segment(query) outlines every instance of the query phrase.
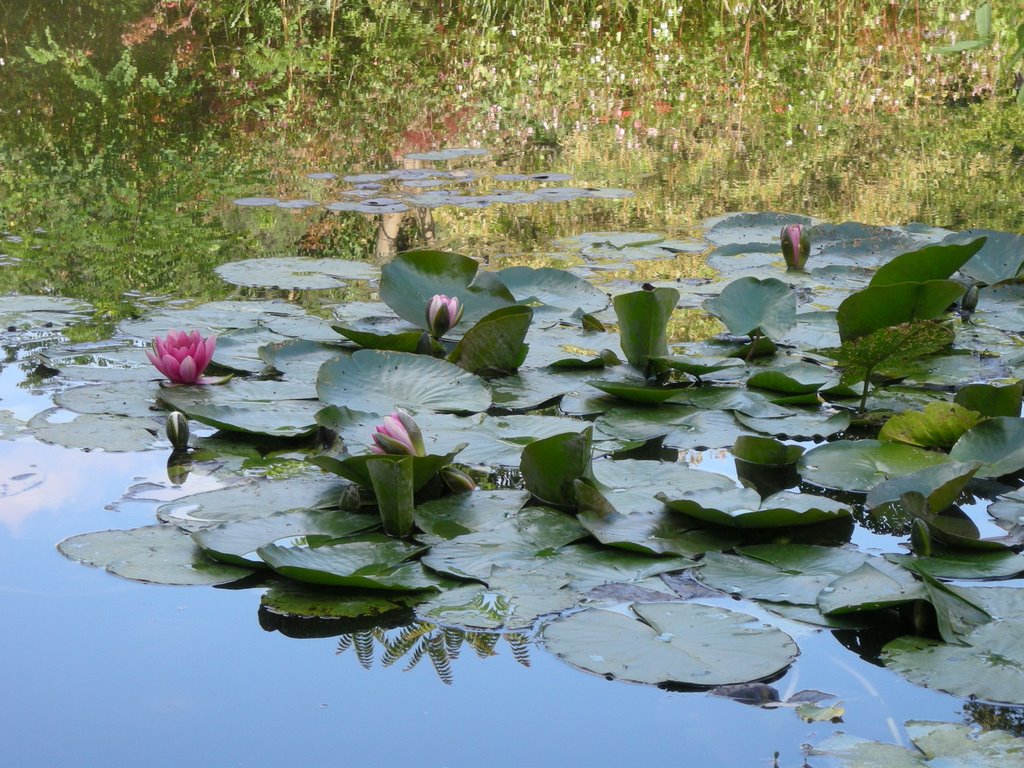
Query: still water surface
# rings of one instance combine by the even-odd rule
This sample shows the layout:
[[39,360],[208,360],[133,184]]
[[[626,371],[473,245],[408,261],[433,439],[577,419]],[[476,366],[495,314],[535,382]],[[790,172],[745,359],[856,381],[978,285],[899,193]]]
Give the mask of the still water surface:
[[[54,544],[81,532],[152,524],[158,501],[207,489],[201,476],[176,491],[167,482],[164,452],[123,453],[81,452],[20,438],[0,441],[0,592],[6,665],[0,696],[1,766],[419,766],[465,768],[544,765],[749,766],[802,766],[802,747],[841,729],[867,739],[906,743],[901,724],[910,718],[962,721],[962,700],[915,686],[851,653],[830,633],[777,622],[797,639],[804,653],[775,685],[782,694],[813,688],[836,695],[846,706],[845,722],[806,724],[788,709],[764,710],[703,693],[672,692],[585,675],[532,645],[526,668],[503,641],[483,660],[467,646],[452,664],[452,684],[444,685],[427,660],[404,672],[404,662],[363,670],[351,648],[339,654],[337,637],[294,639],[260,627],[260,589],[175,588],[137,584],[67,561]],[[785,210],[828,218],[886,225],[916,220],[935,226],[1024,231],[1021,169],[1005,146],[995,150],[984,142],[1014,133],[1016,123],[997,110],[916,112],[891,119],[823,117],[820,124],[759,123],[739,115],[697,129],[679,112],[641,119],[609,107],[583,109],[552,145],[524,125],[548,126],[535,114],[492,127],[494,108],[484,102],[434,137],[452,145],[481,144],[503,148],[492,171],[566,172],[580,185],[630,188],[635,198],[441,212],[436,217],[438,244],[500,264],[543,265],[558,238],[595,230],[653,230],[677,238],[693,232],[703,218],[734,210]],[[363,217],[240,211],[230,200],[251,195],[298,197],[328,194],[306,175],[316,171],[363,172],[388,168],[381,137],[403,137],[403,127],[358,118],[318,129],[344,140],[301,142],[285,130],[222,147],[198,133],[179,146],[158,135],[161,115],[134,105],[133,118],[144,117],[142,135],[120,134],[117,115],[104,120],[105,145],[94,148],[96,167],[117,169],[101,180],[66,157],[48,167],[29,144],[7,156],[36,159],[2,175],[15,242],[0,257],[0,291],[84,297],[102,309],[78,336],[101,339],[118,319],[145,309],[145,296],[191,301],[283,294],[234,288],[212,274],[219,263],[263,255],[295,254],[370,258],[374,249],[374,225]],[[5,344],[6,360],[0,366],[0,407],[23,421],[51,406],[50,394],[25,381],[34,366],[25,351]],[[309,308],[365,295],[306,293],[284,296]],[[609,276],[635,282],[674,276],[635,272]],[[54,126],[18,125],[31,140]],[[58,141],[78,142],[74,124]],[[56,105],[65,97],[43,84]]]

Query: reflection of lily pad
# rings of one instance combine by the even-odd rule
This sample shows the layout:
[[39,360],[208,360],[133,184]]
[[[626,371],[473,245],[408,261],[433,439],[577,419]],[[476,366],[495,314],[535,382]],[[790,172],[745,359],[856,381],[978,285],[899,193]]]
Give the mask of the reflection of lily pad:
[[796,645],[783,631],[758,624],[751,616],[720,608],[690,603],[650,603],[631,605],[637,619],[615,612],[591,609],[554,621],[546,627],[543,634],[545,646],[559,657],[582,669],[618,679],[651,684],[668,682],[702,686],[711,686],[745,682],[769,677],[787,667],[798,653]]
[[332,258],[275,257],[275,258],[252,259],[222,264],[215,269],[216,273],[227,282],[237,285],[269,288],[324,289],[343,287],[346,280],[366,280],[375,276],[375,270],[363,262]]

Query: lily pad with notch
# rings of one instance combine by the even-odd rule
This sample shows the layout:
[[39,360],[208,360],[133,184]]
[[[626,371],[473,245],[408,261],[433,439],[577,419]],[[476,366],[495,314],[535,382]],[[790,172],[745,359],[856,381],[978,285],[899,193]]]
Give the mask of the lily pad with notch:
[[760,624],[751,616],[721,608],[692,603],[635,603],[630,606],[633,616],[592,608],[551,622],[543,631],[544,646],[560,658],[579,668],[611,678],[655,685],[665,683],[707,687],[770,678],[788,667],[798,653],[797,645],[781,630]]

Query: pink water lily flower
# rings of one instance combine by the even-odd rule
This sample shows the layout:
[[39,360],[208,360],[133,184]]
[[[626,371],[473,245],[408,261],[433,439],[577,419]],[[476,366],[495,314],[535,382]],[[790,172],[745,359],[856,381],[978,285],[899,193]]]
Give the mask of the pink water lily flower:
[[432,297],[427,306],[426,317],[429,333],[435,338],[440,338],[458,323],[461,318],[464,308],[457,297],[449,297],[441,293]]
[[145,352],[156,368],[174,384],[209,384],[220,380],[207,378],[202,376],[213,356],[217,339],[215,335],[205,339],[194,329],[190,334],[183,331],[169,331],[165,340],[159,337],[153,338],[153,349]]
[[398,410],[384,418],[384,423],[376,427],[376,431],[373,435],[374,444],[369,447],[371,451],[379,455],[401,455],[424,456],[426,452],[421,431],[416,423],[408,413]]

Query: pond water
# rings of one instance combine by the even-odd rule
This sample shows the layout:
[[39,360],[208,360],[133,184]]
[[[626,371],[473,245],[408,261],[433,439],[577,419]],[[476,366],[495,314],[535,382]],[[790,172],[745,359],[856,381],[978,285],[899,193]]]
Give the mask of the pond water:
[[[2,765],[300,765],[417,766],[609,765],[796,766],[827,764],[805,750],[837,732],[908,747],[907,720],[1019,725],[1022,712],[916,686],[877,662],[884,637],[816,628],[768,614],[754,602],[718,596],[697,601],[746,612],[788,632],[801,648],[795,662],[770,684],[784,701],[797,691],[817,690],[842,707],[841,719],[806,722],[789,706],[762,708],[717,695],[609,680],[576,669],[547,651],[530,631],[469,632],[410,624],[377,628],[327,620],[283,621],[261,607],[263,583],[184,587],[137,583],[66,559],[56,543],[85,532],[152,526],[163,503],[223,486],[231,472],[201,461],[182,486],[168,479],[168,445],[157,435],[151,449],[101,450],[112,436],[100,425],[75,448],[34,436],[40,418],[74,379],[55,378],[39,364],[104,349],[103,340],[123,337],[124,323],[214,300],[282,301],[311,315],[332,316],[342,304],[380,300],[377,277],[327,289],[276,287],[258,267],[216,268],[256,257],[326,257],[375,268],[401,250],[424,243],[474,257],[488,268],[557,266],[618,294],[647,283],[698,287],[717,275],[707,263],[706,218],[737,211],[787,211],[825,221],[1024,233],[1020,147],[1024,118],[999,103],[860,112],[736,108],[701,116],[654,98],[625,103],[619,93],[542,91],[528,81],[496,94],[493,77],[469,69],[440,96],[415,79],[403,100],[388,91],[416,62],[417,40],[406,41],[402,67],[369,44],[351,74],[352,103],[328,110],[303,88],[314,86],[312,59],[269,62],[255,38],[239,38],[250,4],[193,21],[224,92],[176,80],[154,62],[176,61],[184,73],[197,60],[179,37],[191,3],[122,3],[107,11],[85,3],[72,15],[4,11],[32,51],[4,36],[0,75],[16,85],[21,108],[2,137],[0,188],[6,230],[0,246],[0,294],[88,301],[37,322],[0,298],[0,316],[13,318],[0,343],[0,581],[8,661],[0,713],[6,725]],[[238,199],[355,201],[343,191],[366,181],[321,176],[404,171],[422,187],[367,189],[367,194],[421,194],[425,168],[452,172],[445,185],[467,197],[502,190],[524,194],[524,202],[432,209],[428,222],[309,207],[238,205]],[[657,233],[675,245],[671,258],[585,260],[565,242],[586,232]],[[675,343],[707,338],[723,328],[694,301],[674,315],[668,333]],[[858,526],[853,541],[866,552],[897,551],[904,540],[880,526]],[[691,465],[735,476],[731,455],[720,451],[682,451]],[[401,158],[413,152],[454,147],[489,150],[439,162]],[[247,465],[246,475],[273,474],[293,457],[287,455]],[[384,648],[417,628],[430,643],[392,653]],[[72,420],[73,412],[59,407],[44,419],[52,425]],[[981,505],[969,511],[989,535]],[[237,74],[243,60],[261,75]],[[42,109],[37,93],[49,93],[53,104]],[[193,423],[202,441],[215,431]],[[76,98],[89,108],[63,112]],[[562,186],[591,193],[549,193]]]

